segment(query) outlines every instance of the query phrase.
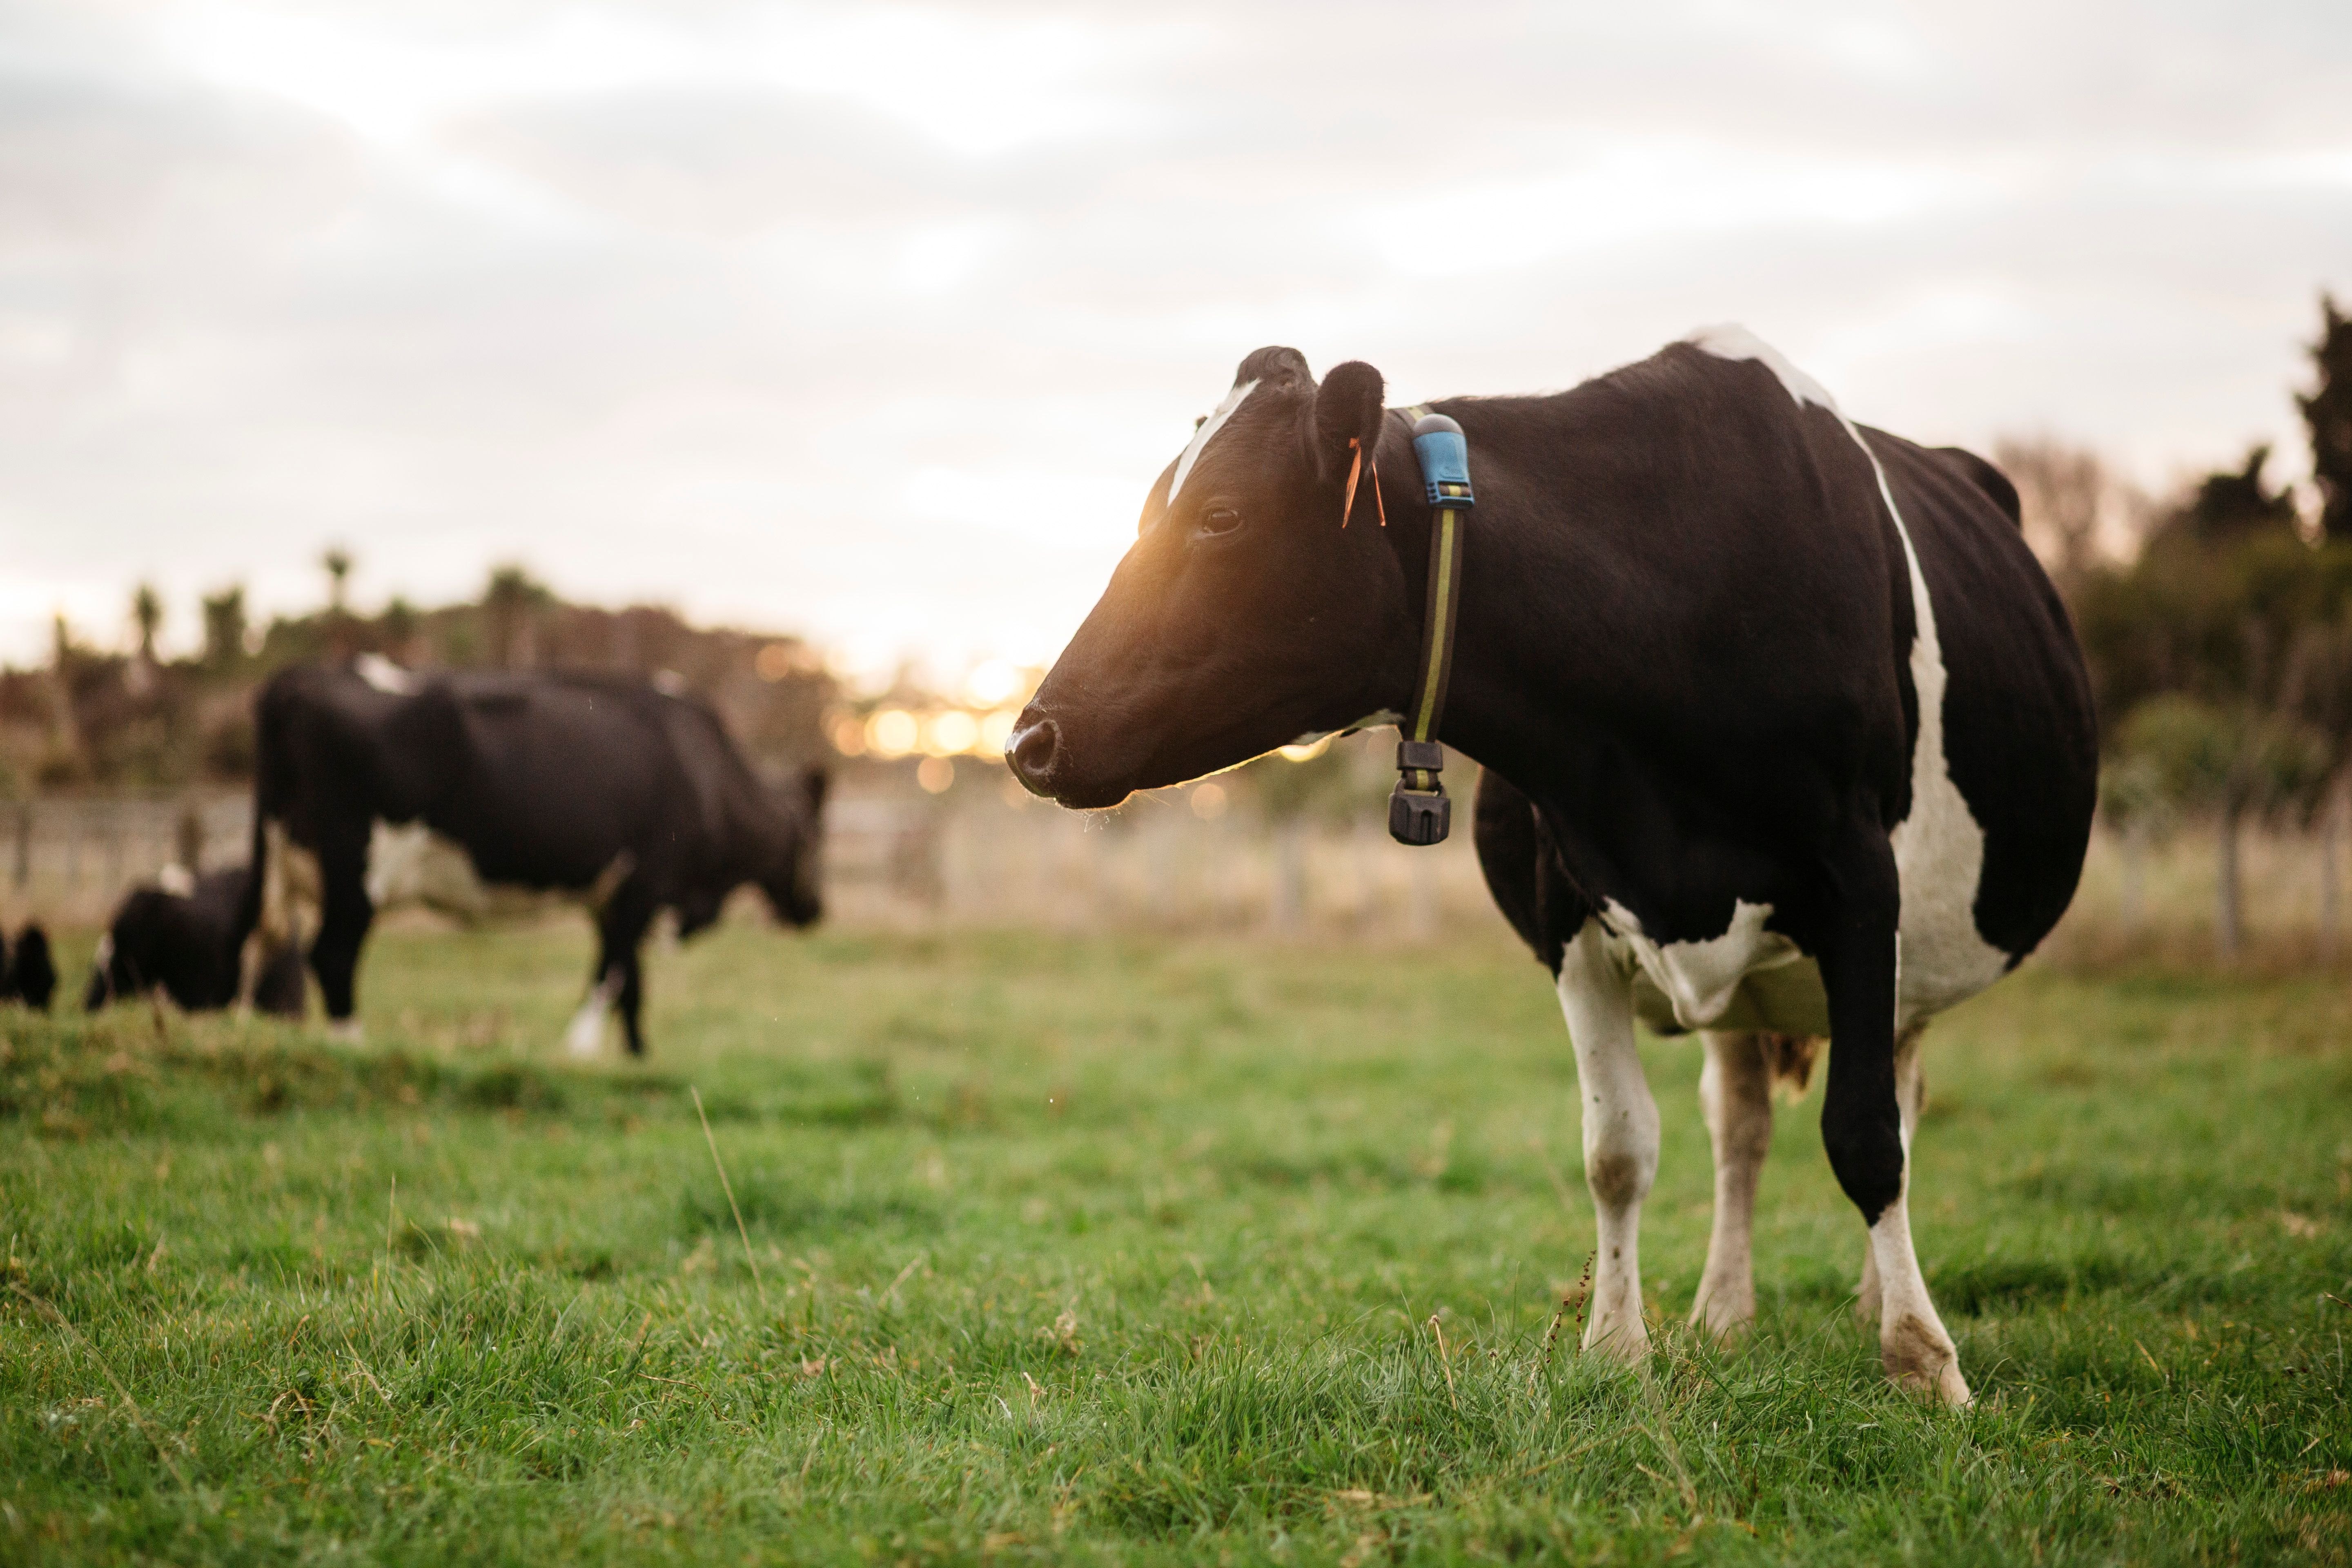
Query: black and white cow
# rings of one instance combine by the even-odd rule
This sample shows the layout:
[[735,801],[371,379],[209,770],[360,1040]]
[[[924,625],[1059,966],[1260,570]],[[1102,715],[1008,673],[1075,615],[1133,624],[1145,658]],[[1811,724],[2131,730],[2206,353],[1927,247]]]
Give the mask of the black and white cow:
[[[250,868],[241,866],[193,876],[184,867],[171,866],[152,882],[133,889],[121,900],[95,952],[82,1005],[92,1013],[118,1000],[138,1000],[160,992],[181,1009],[191,1013],[226,1008],[239,1000],[241,941],[236,923],[251,879]],[[258,1011],[298,1019],[305,1011],[305,984],[300,951],[289,942],[262,956],[250,1002]]]
[[736,888],[758,885],[779,918],[801,927],[819,919],[818,847],[825,775],[814,770],[786,791],[761,784],[708,707],[637,683],[585,674],[448,673],[424,678],[372,657],[345,668],[298,668],[275,677],[258,696],[253,863],[263,869],[240,909],[236,933],[305,937],[331,1021],[352,1035],[359,950],[378,909],[405,900],[478,913],[497,886],[582,895],[601,938],[588,998],[566,1037],[575,1054],[593,1054],[617,1004],[630,1052],[642,1055],[640,944],[658,911],[674,910],[681,936],[709,927]]
[[46,931],[37,923],[28,923],[21,929],[13,947],[0,942],[0,1002],[16,1002],[38,1013],[48,1010],[57,984],[57,975]]
[[[1644,1352],[1637,1221],[1656,1167],[1658,1118],[1636,1055],[1634,1024],[1705,1035],[1704,1102],[1718,1163],[1716,1233],[1694,1318],[1724,1331],[1753,1315],[1748,1218],[1769,1122],[1769,1036],[1831,1036],[1822,1132],[1832,1167],[1869,1229],[1860,1310],[1877,1315],[1887,1373],[1958,1405],[1970,1394],[1913,1251],[1906,1197],[1924,1023],[2005,974],[2053,928],[2075,889],[2094,806],[2096,733],[2086,677],[2063,607],[2019,534],[2015,490],[1983,460],[1853,426],[1821,387],[1743,329],[1716,328],[1559,395],[1450,400],[1434,405],[1465,431],[1477,500],[1463,548],[1458,638],[1441,739],[1484,764],[1477,846],[1497,901],[1555,975],[1582,1084],[1585,1170],[1599,1214],[1599,1265],[1587,1344],[1630,1358]],[[1414,687],[1432,522],[1402,415],[1383,408],[1381,374],[1360,362],[1339,365],[1318,387],[1296,351],[1269,347],[1244,360],[1232,390],[1150,492],[1136,544],[1018,722],[1007,757],[1029,789],[1075,806],[1106,806],[1305,737],[1395,719]],[[1341,510],[1355,445],[1377,457],[1380,505]]]

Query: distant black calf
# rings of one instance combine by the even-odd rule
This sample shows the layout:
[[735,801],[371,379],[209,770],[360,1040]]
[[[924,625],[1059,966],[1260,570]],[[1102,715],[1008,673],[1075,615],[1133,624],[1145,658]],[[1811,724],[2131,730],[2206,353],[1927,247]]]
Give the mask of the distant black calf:
[[[84,998],[85,1010],[96,1011],[117,1000],[136,1000],[160,989],[174,1005],[189,1012],[222,1009],[237,1000],[241,965],[234,922],[252,874],[241,866],[191,878],[183,868],[172,868],[157,882],[141,886],[124,896],[97,949]],[[252,1000],[261,1011],[299,1019],[304,1013],[305,984],[299,951],[283,945],[263,964]]]
[[45,931],[37,924],[28,924],[22,929],[14,946],[5,950],[5,962],[0,962],[0,1002],[19,1002],[38,1012],[48,1009],[56,987],[57,976]]

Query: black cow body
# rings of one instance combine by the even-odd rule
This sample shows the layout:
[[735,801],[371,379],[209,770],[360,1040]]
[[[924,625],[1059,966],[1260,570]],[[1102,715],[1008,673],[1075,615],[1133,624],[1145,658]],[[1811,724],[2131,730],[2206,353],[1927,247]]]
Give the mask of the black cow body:
[[[100,942],[84,997],[85,1010],[95,1011],[113,1002],[147,997],[159,990],[182,1010],[194,1012],[222,1009],[239,1000],[241,939],[236,925],[252,878],[248,867],[218,869],[190,879],[184,869],[174,868],[156,883],[142,886],[124,896]],[[262,957],[250,1002],[262,1012],[299,1019],[305,1009],[305,985],[300,951],[289,942],[277,947]]]
[[[1656,1163],[1656,1116],[1633,1051],[1633,1020],[1707,1036],[1706,1109],[1719,1163],[1717,1236],[1696,1316],[1727,1329],[1753,1313],[1746,1221],[1769,1117],[1767,1035],[1832,1036],[1823,1132],[1833,1170],[1872,1231],[1862,1305],[1881,1314],[1888,1371],[1963,1402],[1969,1392],[1912,1255],[1906,1199],[1907,1140],[1919,1100],[1916,1037],[1926,1019],[1997,980],[2048,932],[2073,897],[2087,840],[2096,773],[2089,685],[2063,606],[2018,533],[2014,489],[1985,462],[1849,425],[1818,387],[1738,329],[1717,329],[1562,395],[1437,403],[1466,432],[1477,499],[1464,547],[1458,638],[1441,739],[1483,763],[1477,847],[1496,901],[1556,976],[1584,1086],[1586,1164],[1601,1226],[1591,1342],[1630,1354],[1646,1346],[1638,1282],[1638,1213]],[[1153,490],[1139,542],[1022,720],[1008,753],[1030,788],[1083,806],[1206,773],[1300,737],[1394,718],[1412,692],[1431,523],[1402,416],[1382,409],[1378,372],[1343,364],[1318,388],[1294,351],[1264,350],[1243,363],[1234,395]],[[1378,457],[1386,529],[1360,501],[1340,526],[1350,441]]]
[[240,912],[239,933],[299,926],[306,901],[318,909],[310,957],[331,1020],[352,1019],[357,954],[378,906],[415,897],[461,909],[478,905],[487,885],[583,894],[601,936],[590,998],[571,1037],[575,1049],[594,1050],[605,1010],[618,1003],[630,1051],[642,1054],[640,944],[657,911],[674,910],[681,936],[710,925],[735,888],[758,884],[781,919],[803,926],[819,917],[815,848],[824,779],[813,772],[796,791],[773,793],[759,782],[709,709],[639,684],[586,675],[457,673],[421,679],[378,660],[361,669],[296,668],[275,678],[258,697],[254,863],[266,868]]
[[49,944],[43,927],[31,922],[21,929],[16,943],[0,955],[0,1002],[17,1002],[36,1011],[47,1011],[58,982]]

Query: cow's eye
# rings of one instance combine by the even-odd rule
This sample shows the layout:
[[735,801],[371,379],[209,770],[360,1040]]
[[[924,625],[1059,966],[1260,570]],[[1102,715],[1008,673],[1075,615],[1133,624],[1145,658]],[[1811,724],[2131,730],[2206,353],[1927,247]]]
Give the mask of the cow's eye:
[[1220,507],[1204,511],[1197,520],[1194,530],[1194,538],[1212,538],[1231,534],[1242,527],[1244,521],[1243,515],[1237,509]]

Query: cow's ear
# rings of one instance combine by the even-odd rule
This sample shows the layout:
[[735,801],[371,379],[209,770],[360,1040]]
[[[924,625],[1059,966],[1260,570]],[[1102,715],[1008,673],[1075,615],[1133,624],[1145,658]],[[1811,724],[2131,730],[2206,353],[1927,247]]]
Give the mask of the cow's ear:
[[1322,383],[1314,400],[1311,439],[1318,477],[1328,482],[1344,479],[1359,448],[1369,455],[1375,447],[1383,413],[1384,378],[1375,367],[1361,362],[1347,362],[1332,368]]

